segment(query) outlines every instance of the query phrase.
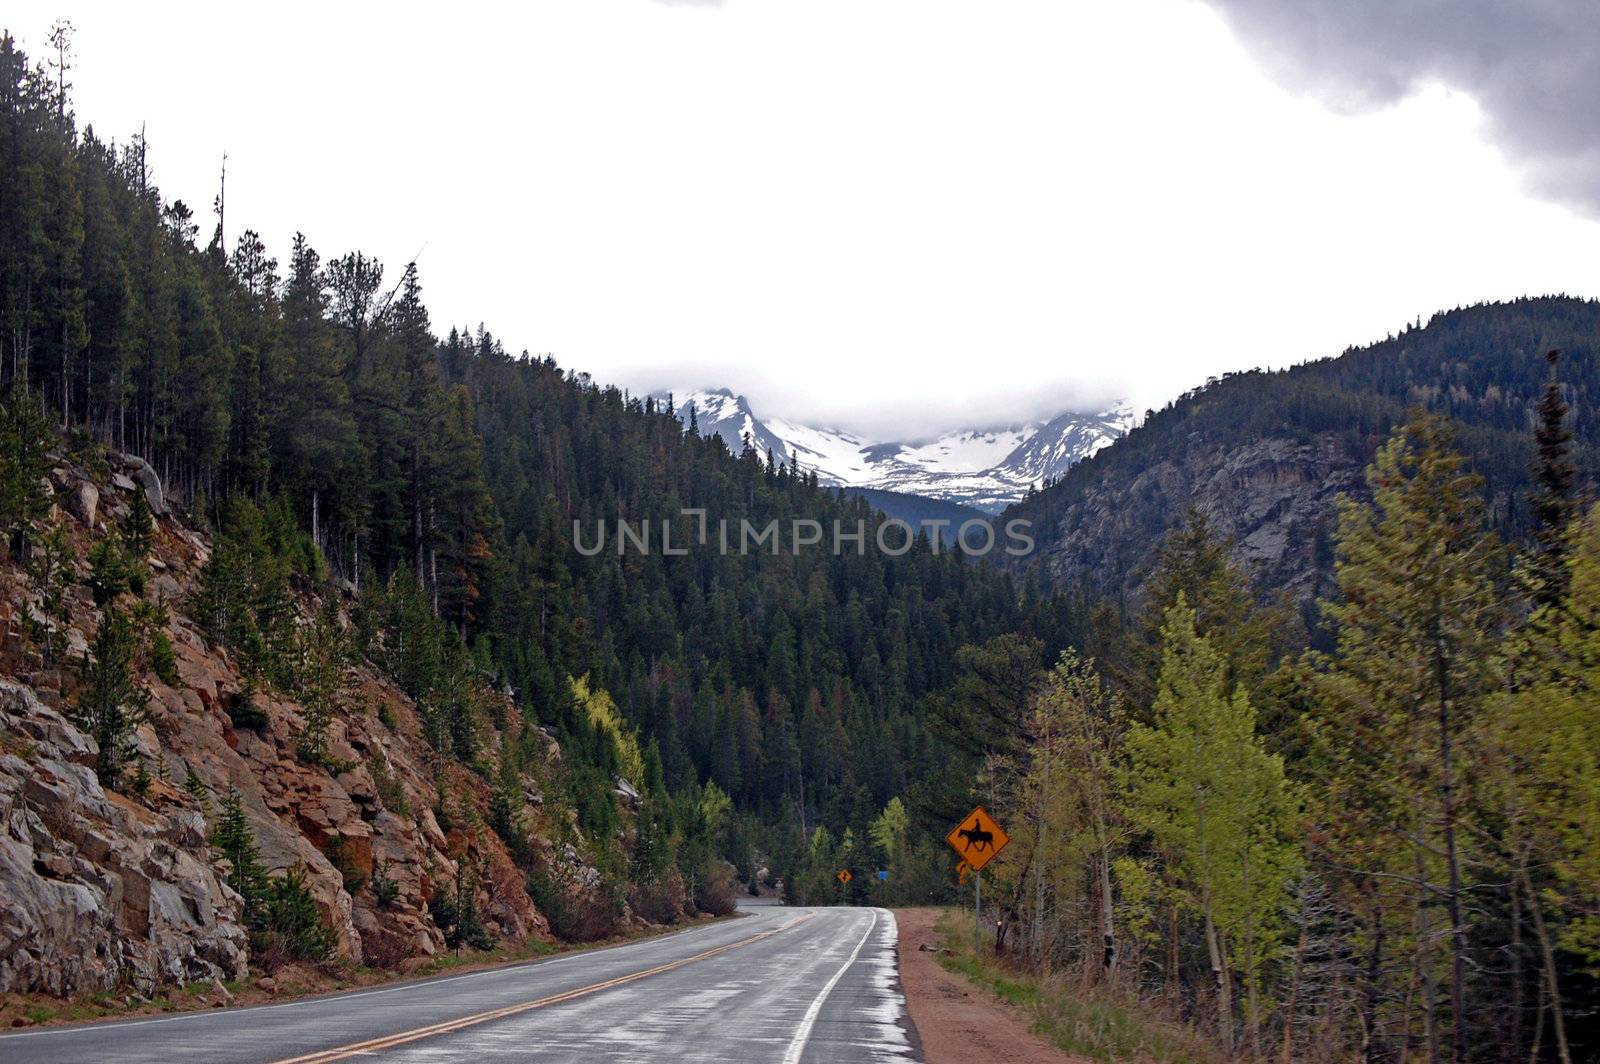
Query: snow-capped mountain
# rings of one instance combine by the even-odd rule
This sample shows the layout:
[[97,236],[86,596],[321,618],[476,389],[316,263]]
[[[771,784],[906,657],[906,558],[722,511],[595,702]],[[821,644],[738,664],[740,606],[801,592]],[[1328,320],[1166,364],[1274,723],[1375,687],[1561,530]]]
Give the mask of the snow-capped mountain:
[[758,418],[745,397],[724,389],[708,389],[673,397],[678,417],[688,426],[692,417],[700,434],[718,434],[737,453],[747,437],[761,454],[771,453],[778,462],[794,461],[803,469],[816,471],[821,482],[845,487],[874,488],[953,501],[995,513],[1128,431],[1135,422],[1131,410],[1121,407],[1095,414],[1065,412],[1048,419],[1004,427],[954,430],[931,440],[908,442],[880,441],[837,430],[809,426],[778,417]]

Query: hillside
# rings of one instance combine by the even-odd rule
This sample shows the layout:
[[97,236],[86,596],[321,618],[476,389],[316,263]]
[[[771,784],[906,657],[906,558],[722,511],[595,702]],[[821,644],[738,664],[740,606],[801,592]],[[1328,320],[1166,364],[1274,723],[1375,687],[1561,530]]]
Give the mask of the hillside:
[[[981,510],[940,499],[870,488],[839,488],[839,492],[844,497],[861,499],[887,516],[901,520],[915,528],[921,528],[923,522],[930,522],[930,527],[938,527],[945,543],[953,544],[961,527],[968,521],[988,522],[993,518]],[[932,522],[944,522],[935,526]]]
[[[27,165],[0,169],[0,396],[0,529],[5,536],[4,641],[26,690],[13,693],[19,735],[89,728],[86,690],[121,724],[106,733],[117,772],[70,770],[85,806],[129,808],[129,816],[68,831],[62,856],[91,830],[115,845],[142,832],[133,781],[193,821],[184,844],[217,925],[261,937],[287,872],[302,861],[319,916],[296,927],[330,927],[343,956],[389,963],[453,942],[593,937],[730,905],[735,880],[834,883],[813,837],[820,827],[865,862],[886,859],[868,827],[915,783],[949,768],[928,727],[928,700],[956,680],[961,646],[1021,631],[1055,652],[1068,626],[1063,601],[1023,592],[998,568],[921,546],[900,557],[870,550],[655,551],[574,548],[620,520],[689,541],[689,508],[738,530],[807,521],[872,537],[883,519],[873,506],[683,426],[669,410],[541,358],[509,352],[489,330],[434,329],[415,263],[393,271],[358,250],[325,259],[301,233],[285,241],[281,263],[258,232],[204,231],[187,205],[162,199],[141,137],[119,145],[76,125],[60,86],[0,36],[0,152]],[[126,469],[160,492],[164,509],[153,551],[128,551],[121,522],[74,517],[66,502],[88,491],[131,509]],[[19,781],[88,755],[77,735],[9,740]],[[241,793],[229,845],[254,837],[263,868],[238,872],[216,842],[229,783]],[[113,884],[79,906],[129,943],[144,934],[142,916],[119,917]],[[14,871],[46,924],[58,898],[21,855]],[[164,624],[183,673],[156,673],[154,630]],[[145,588],[108,591],[106,566],[154,572]],[[136,623],[141,637],[126,661],[94,641]],[[373,836],[399,847],[392,876],[366,866]],[[366,920],[388,929],[402,910],[416,918],[397,938],[368,939]],[[925,847],[932,889],[949,892],[942,855]],[[148,979],[183,979],[186,962],[149,969]],[[68,611],[52,626],[30,611],[60,601]],[[44,817],[21,783],[18,815]],[[78,885],[112,876],[72,865]],[[136,720],[148,697],[155,739]],[[104,659],[118,682],[94,687]],[[41,551],[63,559],[46,573]]]
[[1559,347],[1579,470],[1593,477],[1591,456],[1600,439],[1600,361],[1600,303],[1562,297],[1548,297],[1468,307],[1435,315],[1429,322],[1378,343],[1280,372],[1246,371],[1215,380],[1151,414],[1129,434],[1069,470],[1056,485],[1007,510],[1006,517],[1033,520],[1039,549],[1028,562],[1059,588],[1092,596],[1127,596],[1135,592],[1153,558],[1152,550],[1192,507],[1204,513],[1213,528],[1235,542],[1237,554],[1265,589],[1288,588],[1302,601],[1330,590],[1333,502],[1340,493],[1366,497],[1361,471],[1392,429],[1415,407],[1450,416],[1474,470],[1484,477],[1492,524],[1506,537],[1522,539],[1532,527],[1526,495],[1531,479],[1533,409],[1549,373],[1543,353]]
[[[455,945],[552,941],[551,921],[528,894],[528,868],[562,885],[539,904],[601,909],[588,843],[568,818],[569,763],[551,732],[525,725],[503,697],[482,723],[481,747],[527,807],[512,823],[496,825],[497,786],[465,765],[441,763],[427,733],[436,711],[407,694],[396,677],[375,663],[396,634],[379,621],[363,636],[347,616],[340,595],[295,576],[278,633],[286,643],[275,683],[252,673],[248,651],[222,646],[213,588],[240,541],[199,533],[172,511],[150,471],[139,460],[82,448],[52,453],[44,518],[55,533],[33,547],[33,563],[0,562],[0,797],[0,890],[8,900],[0,924],[0,991],[102,992],[125,982],[147,996],[173,984],[244,976],[247,962],[268,972],[287,961],[335,958],[384,968],[421,963]],[[119,723],[95,714],[98,695],[120,659],[119,682],[143,692]],[[282,923],[277,897],[293,876],[306,884],[298,930]],[[319,648],[348,643],[367,647],[360,657],[318,658]],[[145,501],[149,501],[147,545],[130,546]],[[255,847],[252,862],[237,847],[239,826]],[[493,704],[498,696],[484,687],[472,695]],[[318,667],[333,670],[321,688]],[[116,654],[118,632],[131,638]]]

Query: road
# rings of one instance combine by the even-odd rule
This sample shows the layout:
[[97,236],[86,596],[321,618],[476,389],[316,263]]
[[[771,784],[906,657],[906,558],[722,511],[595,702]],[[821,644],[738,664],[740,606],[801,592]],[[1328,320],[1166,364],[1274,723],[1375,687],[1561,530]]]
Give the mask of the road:
[[918,1060],[899,984],[894,917],[882,909],[751,906],[741,918],[593,952],[559,956],[503,968],[275,1004],[0,1034],[0,1062],[26,1064],[98,1061],[161,1064],[325,1064],[342,1060],[416,1064],[541,1061],[715,1061],[784,1064]]

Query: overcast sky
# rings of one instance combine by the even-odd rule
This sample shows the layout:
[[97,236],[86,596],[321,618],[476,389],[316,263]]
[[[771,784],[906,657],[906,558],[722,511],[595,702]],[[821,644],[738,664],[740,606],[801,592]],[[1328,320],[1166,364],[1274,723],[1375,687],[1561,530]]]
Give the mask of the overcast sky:
[[297,228],[326,256],[361,247],[398,270],[415,254],[436,328],[484,323],[514,351],[526,349],[637,390],[724,385],[747,392],[760,410],[890,436],[1010,421],[1121,396],[1151,407],[1221,372],[1335,354],[1450,306],[1529,293],[1600,293],[1599,18],[1588,3],[1465,4],[1441,25],[1436,3],[1348,0],[1123,0],[1107,3],[594,0],[503,5],[145,5],[12,1],[0,19],[38,57],[54,17],[76,24],[78,118],[121,140],[145,122],[162,191],[207,212],[226,150],[229,236],[255,227],[282,260]]

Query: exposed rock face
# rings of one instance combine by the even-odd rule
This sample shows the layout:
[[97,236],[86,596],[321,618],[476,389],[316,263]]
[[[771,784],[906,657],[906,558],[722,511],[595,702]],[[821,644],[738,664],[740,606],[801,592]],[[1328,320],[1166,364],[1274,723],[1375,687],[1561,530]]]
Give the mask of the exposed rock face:
[[125,973],[146,994],[162,983],[244,975],[247,939],[238,921],[238,897],[222,883],[209,864],[202,814],[180,803],[158,813],[103,790],[92,768],[97,752],[95,742],[19,683],[0,679],[0,879],[6,902],[0,909],[0,990],[40,989],[60,994],[79,989],[111,989]]
[[[43,608],[20,564],[0,564],[0,991],[72,992],[109,988],[128,977],[146,994],[163,984],[243,977],[250,950],[240,905],[209,845],[216,796],[237,790],[268,874],[299,867],[338,940],[337,954],[351,961],[399,968],[444,949],[444,937],[429,912],[429,899],[453,888],[460,859],[473,863],[479,909],[490,932],[511,942],[550,937],[549,924],[527,896],[523,874],[492,830],[442,830],[433,810],[441,784],[481,822],[490,797],[487,784],[461,764],[435,765],[415,706],[386,675],[368,664],[351,671],[350,710],[331,722],[325,761],[309,765],[295,751],[304,716],[295,701],[261,690],[253,698],[264,719],[257,728],[236,727],[227,709],[246,686],[233,660],[208,642],[186,610],[210,544],[172,517],[154,470],[135,458],[112,464],[127,471],[97,485],[80,469],[65,464],[53,472],[50,486],[80,562],[104,522],[127,512],[131,492],[144,491],[158,517],[146,597],[167,602],[177,684],[171,687],[145,671],[138,680],[149,692],[149,721],[134,734],[137,760],[149,779],[138,795],[106,791],[94,774],[97,747],[71,718],[75,684],[70,668],[46,664],[26,630],[41,624]],[[64,643],[68,663],[87,652],[101,615],[85,587],[67,589]],[[570,811],[530,804],[530,848],[550,853],[539,826]],[[575,852],[568,853],[576,882],[593,873]],[[545,738],[549,770],[559,771],[559,749]],[[527,778],[525,793],[540,796],[540,781]],[[498,736],[485,737],[490,756]]]
[[[1303,443],[1284,439],[1266,439],[1236,449],[1202,446],[1166,457],[1127,481],[1105,481],[1084,492],[1059,519],[1056,537],[1039,560],[1057,586],[1088,587],[1102,594],[1133,591],[1148,573],[1146,568],[1162,535],[1192,507],[1204,515],[1215,532],[1234,541],[1237,558],[1268,588],[1286,588],[1300,602],[1330,591],[1325,582],[1331,574],[1331,538],[1338,494],[1364,495],[1361,460],[1330,438]],[[1138,518],[1155,512],[1167,516],[1165,527],[1153,528]],[[1128,574],[1123,588],[1116,588],[1117,574]]]
[[159,475],[147,462],[140,458],[131,455],[124,458],[125,465],[131,472],[133,477],[146,493],[148,503],[154,515],[163,516],[169,513],[169,508],[165,500]]

